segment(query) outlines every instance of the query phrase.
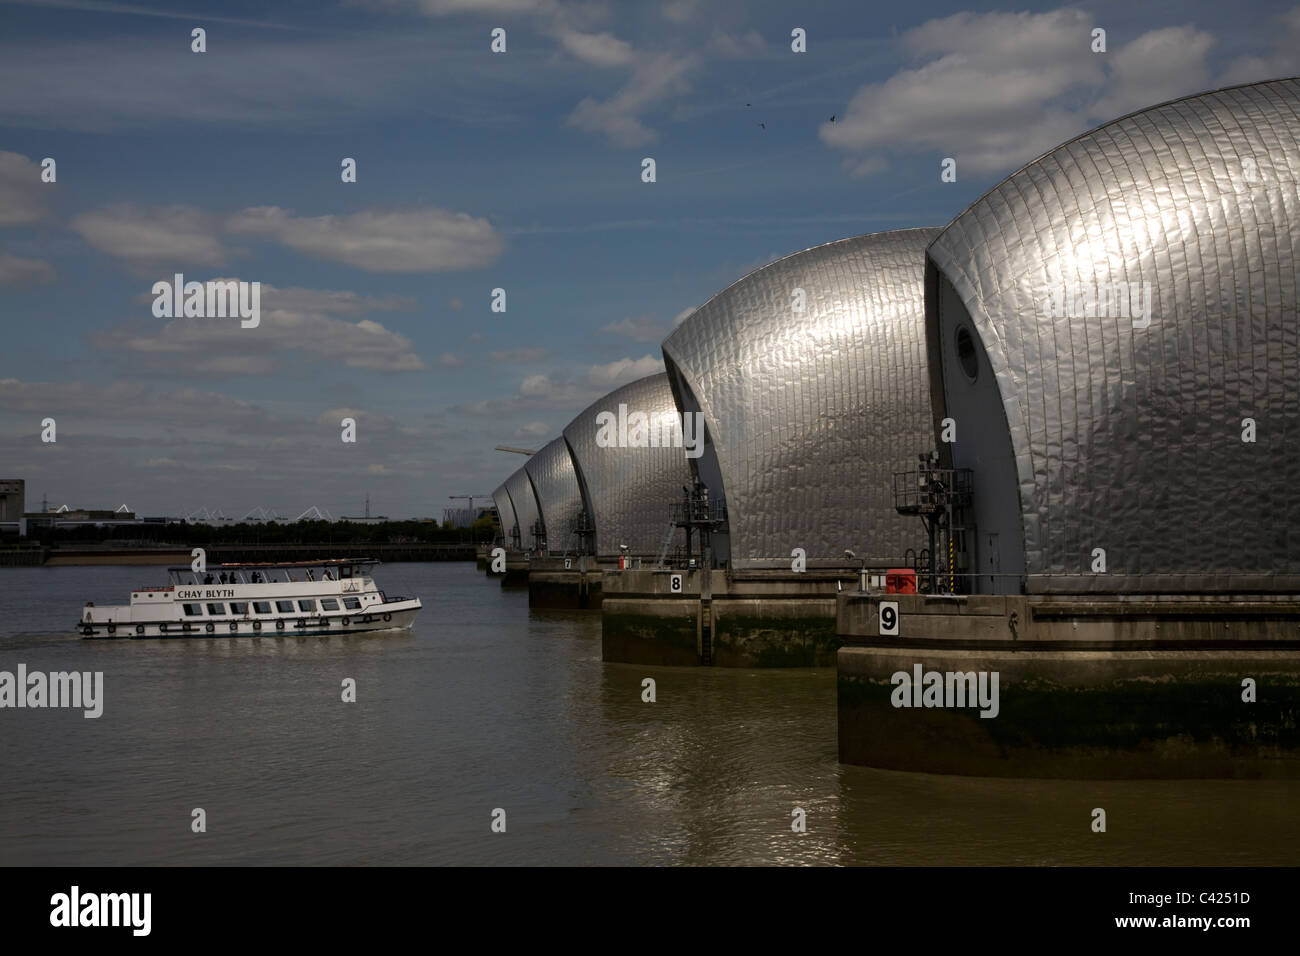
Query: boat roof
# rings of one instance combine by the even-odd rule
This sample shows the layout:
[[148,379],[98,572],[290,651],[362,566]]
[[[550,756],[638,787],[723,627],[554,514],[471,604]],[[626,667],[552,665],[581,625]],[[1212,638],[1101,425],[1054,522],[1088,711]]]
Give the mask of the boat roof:
[[277,569],[356,566],[371,566],[379,563],[378,559],[370,558],[359,558],[357,559],[324,559],[312,561],[282,562],[252,562],[208,563],[206,572],[194,572],[192,567],[188,565],[167,567],[169,572],[211,573],[214,569],[230,570],[243,569]]

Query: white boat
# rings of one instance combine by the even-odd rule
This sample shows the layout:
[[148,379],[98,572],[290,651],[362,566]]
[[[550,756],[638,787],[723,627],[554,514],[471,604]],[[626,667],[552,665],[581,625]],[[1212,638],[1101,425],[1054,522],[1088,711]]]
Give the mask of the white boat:
[[387,595],[377,587],[369,571],[376,561],[370,559],[284,563],[214,565],[199,573],[187,567],[169,568],[170,585],[163,587],[145,587],[132,590],[130,605],[97,607],[87,602],[78,626],[84,638],[151,638],[346,634],[394,629],[409,629],[422,606],[420,599]]

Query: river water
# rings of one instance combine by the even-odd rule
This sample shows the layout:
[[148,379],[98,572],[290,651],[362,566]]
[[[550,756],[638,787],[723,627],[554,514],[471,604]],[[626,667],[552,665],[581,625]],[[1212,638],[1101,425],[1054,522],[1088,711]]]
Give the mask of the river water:
[[[837,764],[834,670],[657,669],[601,663],[599,613],[529,610],[525,591],[505,591],[468,563],[384,564],[375,575],[387,592],[419,595],[425,603],[414,632],[352,637],[83,641],[70,629],[83,603],[124,604],[133,586],[166,583],[161,569],[133,567],[0,570],[0,671],[103,671],[104,715],[86,720],[80,710],[0,709],[0,865],[209,864],[1300,864],[1300,783],[1268,781],[1014,781],[876,771]],[[1107,809],[1107,833],[1090,830],[1094,807]],[[343,679],[356,680],[357,702],[342,702]],[[206,833],[190,829],[195,807],[206,812]],[[641,700],[645,677],[656,680],[656,702]],[[806,833],[791,831],[795,808],[806,811]],[[491,831],[496,809],[505,810],[506,833]]]

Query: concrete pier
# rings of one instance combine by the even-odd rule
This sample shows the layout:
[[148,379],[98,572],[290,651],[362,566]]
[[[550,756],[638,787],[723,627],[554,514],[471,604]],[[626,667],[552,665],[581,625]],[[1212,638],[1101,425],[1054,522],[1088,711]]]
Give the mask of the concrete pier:
[[539,608],[600,609],[603,595],[602,581],[603,570],[611,567],[611,561],[602,566],[593,555],[582,556],[533,558],[528,576],[529,606]]
[[666,570],[661,569],[607,570],[602,577],[602,657],[604,661],[664,665],[712,665],[739,667],[797,667],[834,665],[839,642],[835,627],[837,587],[856,587],[856,571],[810,571],[799,573],[784,571]]
[[[945,597],[847,592],[839,596],[836,629],[846,644],[837,653],[839,755],[842,762],[890,769],[989,776],[1092,778],[1222,777],[1300,777],[1300,602],[1293,598],[1116,599],[1112,597],[965,596]],[[961,699],[983,673],[996,685],[997,706],[981,708]],[[914,686],[918,665],[928,687],[933,696]]]
[[[533,559],[530,555],[518,552],[507,552],[505,570],[503,574],[495,575],[500,578],[501,586],[505,588],[520,588],[527,587]],[[490,571],[488,575],[493,576]]]

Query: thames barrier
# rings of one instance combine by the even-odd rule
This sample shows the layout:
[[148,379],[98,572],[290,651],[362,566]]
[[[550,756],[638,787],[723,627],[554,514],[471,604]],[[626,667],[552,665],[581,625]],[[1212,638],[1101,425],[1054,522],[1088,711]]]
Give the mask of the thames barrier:
[[[506,586],[528,586],[530,606],[599,611],[604,661],[655,665],[837,668],[840,761],[936,773],[1055,777],[1292,777],[1300,775],[1300,523],[1297,383],[1297,172],[1300,168],[1300,81],[1292,78],[1231,87],[1149,107],[1063,143],[996,185],[944,227],[904,229],[831,241],[762,266],[702,304],[662,342],[665,372],[626,385],[588,407],[495,491],[500,533],[488,571]],[[994,687],[998,706],[970,706]]]

